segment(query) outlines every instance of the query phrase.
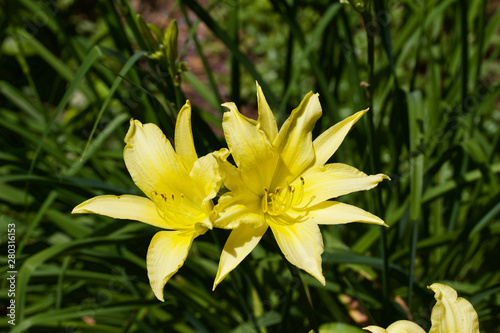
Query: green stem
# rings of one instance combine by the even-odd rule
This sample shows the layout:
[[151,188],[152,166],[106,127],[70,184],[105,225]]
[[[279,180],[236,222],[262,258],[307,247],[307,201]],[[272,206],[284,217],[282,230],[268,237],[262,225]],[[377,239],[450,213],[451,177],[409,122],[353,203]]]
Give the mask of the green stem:
[[[377,172],[379,169],[379,163],[378,158],[379,154],[377,138],[375,134],[373,99],[375,81],[374,68],[374,32],[369,29],[374,24],[370,10],[368,10],[363,13],[363,18],[367,41],[368,73],[368,85],[367,89],[368,93],[367,100],[369,105],[368,120],[369,150],[370,150],[369,157],[370,168],[373,173]],[[382,276],[383,298],[383,308],[387,308],[388,286],[389,263],[387,253],[387,235],[385,227],[380,227],[380,243],[381,255],[383,263]],[[375,195],[375,214],[381,216],[383,211],[381,194],[378,190]]]
[[276,239],[271,235],[269,235],[270,237],[262,237],[266,241],[264,244],[270,245],[273,251],[278,252],[286,264],[293,278],[299,282],[300,286],[298,287],[301,299],[307,315],[311,329],[315,332],[319,332],[318,326],[314,315],[314,311],[312,303],[310,299],[307,295],[304,284],[300,276],[300,272],[297,267],[292,264],[287,260],[276,242],[276,241],[271,241],[271,237],[274,240]]
[[[241,106],[240,91],[240,71],[239,62],[236,56],[231,52],[230,59],[231,87],[231,98],[234,103],[239,107]],[[235,46],[238,47],[239,41],[238,34],[239,26],[238,15],[238,11],[239,7],[238,0],[236,0],[231,7],[228,17],[228,30],[231,38]]]

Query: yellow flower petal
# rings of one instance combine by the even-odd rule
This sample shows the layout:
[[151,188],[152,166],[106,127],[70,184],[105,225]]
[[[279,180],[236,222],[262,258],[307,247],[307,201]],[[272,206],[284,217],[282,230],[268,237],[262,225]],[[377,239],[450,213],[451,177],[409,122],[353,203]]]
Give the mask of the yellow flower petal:
[[[311,207],[320,202],[346,194],[363,190],[368,190],[374,187],[380,182],[385,179],[390,179],[386,175],[380,174],[369,176],[353,167],[345,164],[336,163],[313,167],[303,174],[304,184],[304,193],[302,197],[301,206]],[[301,185],[302,180],[296,180],[293,185],[298,189]]]
[[172,275],[173,276],[183,264],[187,256],[193,240],[197,235],[193,232],[165,231],[159,231],[152,239],[147,252],[147,269],[151,287],[155,295],[159,300],[164,301],[163,294],[163,288]]
[[211,199],[215,197],[220,187],[222,180],[219,170],[219,166],[216,159],[213,154],[208,154],[196,160],[191,171],[190,176],[201,192],[204,199],[201,204],[208,214],[212,209],[212,204]]
[[378,217],[362,209],[352,205],[334,201],[326,201],[304,210],[295,211],[296,216],[304,215],[309,220],[317,224],[331,225],[338,224],[343,224],[353,222],[361,222],[373,224],[385,225],[384,221]]
[[239,193],[235,191],[226,193],[220,197],[216,210],[219,215],[213,225],[219,228],[232,229],[239,227],[241,225],[246,225],[250,227],[256,228],[266,224],[265,218],[261,208],[261,204],[260,200],[252,191],[239,191]]
[[189,99],[181,109],[177,117],[175,129],[175,150],[179,157],[181,159],[188,171],[191,171],[195,162],[198,158],[195,148],[192,131],[191,118],[191,105]]
[[431,318],[432,325],[429,333],[479,333],[479,325],[477,313],[471,304],[465,299],[461,297],[457,298],[457,292],[452,288],[446,285],[435,283],[428,287],[434,291],[437,302],[432,311]]
[[214,282],[213,289],[215,290],[216,286],[252,251],[258,243],[266,231],[269,226],[265,225],[255,228],[249,227],[245,225],[242,225],[232,231],[225,245],[222,253],[220,259],[217,275]]
[[369,331],[373,333],[387,333],[387,330],[381,327],[372,325],[373,326],[364,327],[363,330],[365,330]]
[[213,154],[217,161],[219,165],[220,173],[225,187],[230,190],[235,190],[239,187],[244,187],[245,185],[241,176],[240,170],[226,160],[229,155],[229,149],[223,148],[218,151],[214,152]]
[[289,262],[298,267],[304,270],[315,277],[321,284],[325,285],[325,279],[322,273],[321,260],[321,255],[324,249],[322,237],[318,226],[316,223],[308,221],[292,224],[286,223],[289,221],[279,221],[280,218],[274,217],[268,219],[272,231],[281,250]]
[[259,113],[258,120],[259,129],[261,129],[267,136],[270,142],[274,142],[275,139],[278,134],[278,129],[277,125],[276,120],[271,110],[263,93],[262,89],[256,81],[257,90],[258,112]]
[[228,146],[235,161],[240,170],[242,178],[246,185],[256,194],[262,194],[264,187],[269,185],[274,173],[278,158],[278,154],[269,141],[266,134],[257,128],[257,123],[245,117],[239,113],[234,103],[226,103],[222,105],[226,107],[231,111],[224,113],[223,120],[223,129]]
[[352,127],[369,109],[364,110],[360,111],[338,123],[334,125],[328,129],[316,138],[313,143],[316,156],[315,166],[324,165],[329,159],[336,151]]
[[169,197],[183,197],[183,210],[193,212],[188,215],[196,215],[200,210],[199,205],[204,199],[193,180],[189,177],[189,173],[180,159],[174,151],[170,143],[162,132],[156,125],[149,123],[144,125],[136,120],[131,120],[130,127],[125,139],[126,145],[124,149],[124,161],[131,176],[135,183],[146,195],[152,199],[155,197],[154,193],[162,193]]
[[279,152],[281,159],[277,168],[281,172],[276,172],[275,179],[273,179],[272,187],[277,186],[282,186],[286,180],[291,181],[298,176],[315,161],[315,154],[312,142],[312,131],[316,122],[322,114],[322,110],[319,100],[319,95],[309,92],[304,98],[299,106],[293,110],[290,116],[285,122],[279,132],[273,145]]
[[401,320],[391,324],[386,330],[378,326],[371,326],[365,327],[362,329],[369,331],[373,333],[426,333],[420,326],[413,322],[405,320]]
[[161,218],[154,203],[148,198],[131,195],[124,195],[118,196],[108,195],[104,195],[89,199],[75,207],[71,213],[74,214],[90,213],[103,215],[119,219],[125,219],[134,220],[149,224],[157,227],[169,229],[173,227],[168,222]]

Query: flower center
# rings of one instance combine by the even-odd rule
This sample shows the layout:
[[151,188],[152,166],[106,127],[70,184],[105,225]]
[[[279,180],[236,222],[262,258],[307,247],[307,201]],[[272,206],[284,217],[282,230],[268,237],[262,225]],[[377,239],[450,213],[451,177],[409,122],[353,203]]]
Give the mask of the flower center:
[[267,213],[273,216],[277,216],[283,214],[291,207],[301,202],[303,198],[304,192],[304,181],[303,177],[300,177],[301,183],[299,191],[297,191],[295,186],[289,185],[288,182],[286,187],[282,188],[279,186],[275,188],[274,192],[269,191],[269,189],[265,187],[264,190],[264,195],[261,202],[262,204],[262,209],[264,213]]

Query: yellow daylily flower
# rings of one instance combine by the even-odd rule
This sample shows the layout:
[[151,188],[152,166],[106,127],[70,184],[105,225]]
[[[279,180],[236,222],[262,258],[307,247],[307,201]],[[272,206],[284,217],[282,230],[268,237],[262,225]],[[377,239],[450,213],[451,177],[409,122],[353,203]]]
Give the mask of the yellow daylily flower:
[[143,124],[137,120],[130,119],[130,127],[125,137],[124,160],[127,168],[134,182],[147,197],[128,195],[115,196],[105,195],[92,198],[75,207],[72,213],[91,213],[104,215],[119,219],[135,220],[168,230],[156,232],[149,246],[147,256],[147,265],[148,275],[153,292],[159,300],[163,301],[163,288],[172,275],[176,273],[185,261],[194,238],[212,228],[211,215],[213,211],[213,204],[211,200],[216,194],[221,184],[221,178],[217,161],[212,153],[198,159],[194,144],[191,125],[191,107],[188,100],[177,116],[175,131],[175,152],[169,141],[155,124]]
[[[432,325],[429,333],[479,333],[479,324],[477,314],[473,307],[468,301],[461,297],[457,298],[457,292],[452,288],[446,285],[435,283],[428,288],[435,292],[435,298],[437,302],[433,308],[431,315],[431,321]],[[415,323],[405,320],[401,320],[392,324],[386,329],[376,326],[370,326],[363,328],[373,333],[426,333],[423,329]]]
[[[278,132],[277,123],[261,89],[257,83],[258,120],[254,121],[240,114],[234,102],[222,104],[230,110],[223,116],[223,129],[229,150],[217,152],[224,184],[230,191],[221,196],[215,209],[219,213],[213,225],[220,228],[233,229],[222,252],[214,288],[252,251],[266,231],[270,227],[282,252],[291,263],[309,273],[325,285],[321,264],[321,254],[323,250],[323,242],[318,224],[342,224],[356,221],[384,225],[381,219],[355,206],[328,200],[352,192],[371,189],[388,176],[381,174],[369,176],[350,166],[339,163],[325,164],[337,149],[350,129],[367,110],[361,111],[334,125],[313,141],[312,130],[322,112],[318,94],[308,93]],[[230,152],[237,167],[226,161]]]

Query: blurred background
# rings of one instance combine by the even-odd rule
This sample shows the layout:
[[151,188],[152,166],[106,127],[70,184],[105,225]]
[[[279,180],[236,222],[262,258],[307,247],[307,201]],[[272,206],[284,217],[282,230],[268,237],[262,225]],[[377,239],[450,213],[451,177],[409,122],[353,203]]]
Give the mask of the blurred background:
[[[1,275],[16,269],[16,326],[8,324],[9,280],[0,280],[0,328],[14,332],[310,332],[363,332],[360,328],[373,323],[384,327],[400,319],[412,319],[428,331],[434,298],[427,286],[435,282],[449,284],[476,307],[482,332],[500,332],[500,148],[500,1],[432,0],[354,0],[347,3],[324,0],[115,1],[99,0],[0,0],[0,213]],[[321,227],[325,243],[323,262],[326,288],[307,274],[290,271],[273,244],[271,234],[212,292],[220,252],[229,232],[217,229],[196,239],[186,263],[165,287],[165,303],[157,301],[148,284],[145,256],[155,228],[141,223],[92,215],[71,216],[71,209],[83,201],[99,194],[141,194],[125,168],[122,154],[129,118],[158,124],[171,140],[177,114],[187,98],[194,104],[193,121],[195,143],[200,156],[225,146],[221,128],[222,102],[234,101],[248,117],[257,117],[255,80],[259,82],[280,123],[309,90],[319,92],[324,114],[316,126],[315,135],[362,108],[372,108],[350,133],[331,161],[346,163],[368,173],[385,173],[392,178],[372,190],[339,198],[382,217],[390,228],[358,224]],[[9,267],[7,247],[10,225],[15,223],[16,267]]]

